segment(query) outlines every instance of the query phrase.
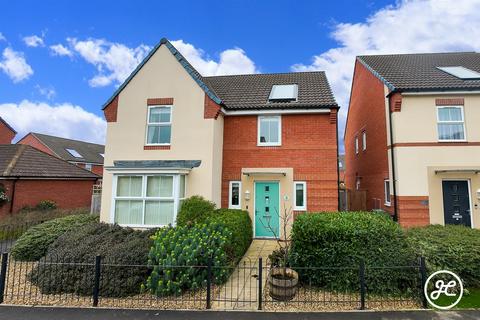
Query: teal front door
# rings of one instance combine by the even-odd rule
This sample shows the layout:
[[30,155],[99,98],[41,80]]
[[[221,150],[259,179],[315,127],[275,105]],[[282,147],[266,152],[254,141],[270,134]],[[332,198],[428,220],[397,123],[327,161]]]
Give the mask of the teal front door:
[[278,182],[255,182],[255,237],[275,238],[279,238],[279,217],[280,213],[279,200],[279,186]]

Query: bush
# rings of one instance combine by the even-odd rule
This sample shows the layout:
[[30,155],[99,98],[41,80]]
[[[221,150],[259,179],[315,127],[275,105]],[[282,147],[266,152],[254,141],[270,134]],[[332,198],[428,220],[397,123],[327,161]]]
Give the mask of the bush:
[[231,238],[227,240],[225,249],[227,253],[229,261],[236,263],[241,259],[251,244],[253,235],[252,223],[248,211],[228,209],[217,209],[211,216],[207,218],[206,223],[209,224],[220,224],[229,230],[232,234]]
[[80,214],[51,220],[38,225],[36,225],[27,230],[17,241],[12,249],[11,254],[16,260],[29,261],[37,261],[46,254],[48,248],[55,240],[66,232],[71,230],[75,230],[84,225],[98,221],[98,216],[87,214]]
[[407,237],[409,242],[418,256],[424,256],[426,260],[427,268],[430,272],[446,269],[456,273],[462,278],[465,286],[480,288],[480,230],[468,228],[463,226],[447,225],[448,226],[435,225],[431,225],[426,227],[418,227],[407,230]]
[[[412,250],[407,243],[405,235],[401,228],[386,215],[366,212],[343,212],[339,213],[320,213],[299,215],[294,222],[292,230],[291,266],[300,268],[299,273],[303,280],[315,285],[324,286],[328,284],[330,289],[339,290],[358,290],[358,268],[360,261],[364,260],[367,267],[367,282],[369,292],[388,292],[403,291],[413,287],[418,272],[413,269],[369,269],[368,267],[379,267],[410,266],[417,263]],[[308,269],[302,271],[302,267],[310,268],[317,267],[331,267],[339,269],[316,270]]]
[[219,284],[226,281],[230,271],[227,255],[225,251],[227,240],[231,237],[231,233],[220,224],[197,224],[192,227],[185,226],[162,228],[153,236],[154,244],[150,251],[148,261],[153,270],[146,283],[146,289],[158,296],[162,296],[182,293],[185,290],[192,289],[194,290],[206,285],[207,277],[207,268],[197,266],[207,266],[209,257],[212,257],[212,268],[213,282]]
[[35,207],[35,209],[40,210],[53,210],[57,208],[57,204],[53,201],[49,200],[41,200]]
[[179,211],[177,215],[177,226],[183,226],[190,225],[196,223],[204,223],[208,217],[212,214],[215,209],[215,203],[207,200],[200,196],[193,196],[184,200]]
[[[150,238],[155,230],[141,231],[136,231],[130,228],[123,228],[119,226],[100,223],[94,223],[66,232],[61,236],[49,247],[46,257],[42,260],[48,263],[37,265],[30,275],[30,281],[37,285],[43,294],[72,293],[83,295],[91,295],[94,276],[94,265],[85,265],[85,263],[93,264],[97,255],[102,256],[100,295],[104,297],[120,297],[138,294],[149,273],[149,268],[145,265],[153,242]],[[47,262],[71,262],[71,264],[56,264]]]

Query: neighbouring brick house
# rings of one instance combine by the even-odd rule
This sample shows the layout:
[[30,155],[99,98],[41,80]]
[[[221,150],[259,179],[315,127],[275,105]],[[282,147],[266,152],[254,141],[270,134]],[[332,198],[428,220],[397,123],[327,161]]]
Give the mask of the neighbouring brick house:
[[0,187],[10,200],[0,206],[0,217],[11,213],[15,213],[27,206],[36,206],[40,201],[47,200],[55,201],[59,208],[81,208],[90,206],[93,186],[100,177],[86,170],[27,145],[12,145],[0,145]]
[[10,144],[14,138],[17,132],[1,117],[0,118],[0,144]]
[[478,201],[480,194],[480,133],[480,53],[469,52],[465,53],[414,54],[396,55],[360,56],[356,59],[350,104],[345,133],[346,165],[346,183],[348,189],[367,191],[367,209],[381,209],[389,212],[404,226],[411,226],[431,224],[460,224],[480,228]]
[[338,207],[338,178],[337,107],[324,72],[240,75],[204,77],[198,73],[168,40],[163,39],[107,102],[103,108],[108,122],[101,213],[101,221],[137,227],[163,226],[175,222],[176,214],[183,199],[193,195],[201,195],[216,203],[218,207],[248,209],[254,223],[255,237],[271,237],[279,234],[283,211],[290,208],[296,212],[315,211],[336,211]]
[[42,151],[86,169],[102,177],[103,171],[104,151],[105,147],[103,145],[76,140],[63,138],[49,135],[31,132],[26,135],[17,142],[17,144],[24,144],[32,146]]

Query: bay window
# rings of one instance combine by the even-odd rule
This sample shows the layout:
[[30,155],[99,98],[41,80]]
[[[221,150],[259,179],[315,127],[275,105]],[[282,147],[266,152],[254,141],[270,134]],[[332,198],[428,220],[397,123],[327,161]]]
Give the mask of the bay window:
[[159,226],[174,225],[177,212],[185,196],[185,175],[173,174],[154,174],[150,175],[116,175],[115,180],[116,184],[114,196],[114,222],[121,225],[136,226]]

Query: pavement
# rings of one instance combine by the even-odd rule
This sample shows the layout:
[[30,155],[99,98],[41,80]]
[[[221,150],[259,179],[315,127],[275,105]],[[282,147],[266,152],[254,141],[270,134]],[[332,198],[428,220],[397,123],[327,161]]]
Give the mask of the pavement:
[[50,307],[26,307],[2,305],[0,308],[0,320],[7,320],[118,320],[147,320],[152,319],[157,320],[177,320],[182,319],[195,320],[199,319],[214,320],[241,320],[245,319],[266,320],[360,320],[463,320],[472,320],[480,319],[480,310],[448,311],[438,312],[425,310],[409,311],[376,312],[374,311],[340,312],[306,313],[298,313],[227,311],[168,311],[146,310],[105,309],[99,308],[72,308]]
[[[216,296],[213,296],[212,309],[221,310],[256,310],[258,306],[258,278],[258,265],[259,257],[263,258],[264,266],[268,257],[274,250],[278,248],[278,244],[276,240],[254,239],[249,248],[226,283],[222,286]],[[263,288],[265,288],[267,277],[264,271],[263,276]]]

